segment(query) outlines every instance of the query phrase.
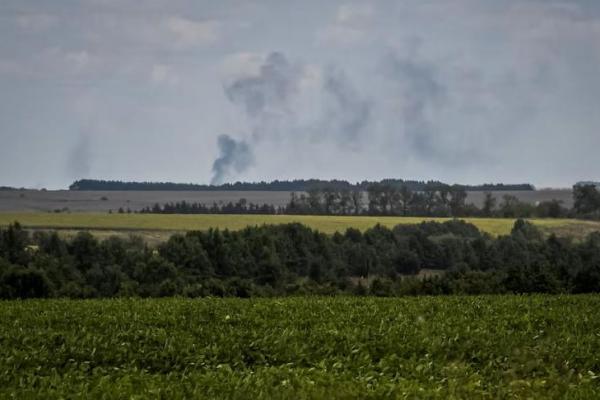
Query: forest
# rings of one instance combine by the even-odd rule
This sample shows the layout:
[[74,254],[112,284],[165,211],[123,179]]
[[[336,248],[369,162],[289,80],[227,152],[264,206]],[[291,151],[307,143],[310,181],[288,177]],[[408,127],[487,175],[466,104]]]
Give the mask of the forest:
[[[175,234],[166,242],[153,248],[134,236],[124,240],[115,236],[101,241],[83,231],[71,239],[63,239],[55,232],[36,232],[31,235],[17,223],[0,231],[0,297],[5,299],[59,297],[75,298],[203,296],[230,297],[281,296],[309,294],[334,295],[339,294],[376,296],[503,293],[583,293],[600,291],[600,233],[594,233],[581,241],[551,236],[546,238],[533,224],[518,219],[510,234],[496,238],[481,232],[474,226],[463,221],[453,220],[444,223],[426,222],[416,225],[399,225],[391,230],[379,225],[363,232],[352,228],[341,234],[327,235],[298,224],[287,224],[246,228],[240,231],[210,230]],[[420,272],[435,271],[428,275]]]
[[[78,191],[196,191],[307,191],[311,189],[320,189],[329,188],[335,190],[360,190],[365,191],[373,184],[387,185],[397,188],[406,187],[412,191],[420,191],[428,187],[441,187],[449,185],[438,181],[424,181],[393,179],[384,179],[380,181],[365,181],[354,183],[342,180],[302,179],[292,180],[276,180],[269,182],[243,182],[227,183],[219,185],[212,185],[185,183],[161,182],[126,182],[115,180],[105,180],[83,179],[74,182],[69,186],[69,190]],[[501,184],[463,185],[454,185],[468,191],[511,191],[536,190],[532,184]]]

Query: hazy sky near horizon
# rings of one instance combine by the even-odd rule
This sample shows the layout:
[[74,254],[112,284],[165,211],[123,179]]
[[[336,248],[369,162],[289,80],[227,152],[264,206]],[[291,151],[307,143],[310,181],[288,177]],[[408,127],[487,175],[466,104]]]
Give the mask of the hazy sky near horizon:
[[0,185],[60,188],[79,178],[191,182],[309,178],[336,178],[354,181],[385,178],[436,179],[451,183],[530,182],[540,186],[569,186],[578,180],[600,180],[600,0],[491,0],[329,1],[234,0],[214,1],[174,0],[5,0],[0,3]]

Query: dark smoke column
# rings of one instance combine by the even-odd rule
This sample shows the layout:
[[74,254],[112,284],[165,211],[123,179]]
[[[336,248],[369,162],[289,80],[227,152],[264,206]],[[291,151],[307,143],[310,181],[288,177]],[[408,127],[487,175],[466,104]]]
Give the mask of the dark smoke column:
[[224,183],[224,181],[232,172],[241,173],[253,163],[254,159],[251,149],[245,141],[238,141],[225,134],[218,136],[218,144],[220,155],[214,162],[212,168],[213,176],[211,180],[211,184],[215,185]]

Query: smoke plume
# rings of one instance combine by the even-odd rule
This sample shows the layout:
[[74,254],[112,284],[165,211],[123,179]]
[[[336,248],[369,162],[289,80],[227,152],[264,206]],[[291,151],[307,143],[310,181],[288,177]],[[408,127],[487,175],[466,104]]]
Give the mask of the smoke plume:
[[342,70],[290,62],[283,53],[273,52],[267,56],[255,75],[238,77],[224,86],[225,97],[233,104],[241,109],[248,122],[248,128],[244,134],[246,140],[236,141],[227,136],[220,136],[219,141],[220,155],[213,165],[213,182],[221,182],[234,173],[241,173],[252,164],[255,147],[267,142],[272,145],[287,145],[292,141],[317,146],[323,141],[329,141],[349,149],[356,149],[359,142],[370,120],[372,103],[361,97]]
[[386,76],[397,84],[401,101],[400,111],[405,137],[413,150],[424,156],[430,156],[436,152],[435,141],[437,136],[435,131],[433,122],[436,112],[444,105],[446,90],[445,86],[438,81],[435,70],[428,64],[421,62],[389,56],[386,61]]
[[225,87],[225,93],[228,99],[233,103],[244,108],[246,113],[251,117],[260,118],[266,114],[286,107],[289,99],[295,91],[297,82],[299,78],[299,72],[295,67],[291,65],[283,54],[276,52],[269,54],[264,63],[260,68],[258,76],[243,77],[234,81],[229,85]]
[[232,138],[228,135],[223,134],[218,137],[218,144],[220,155],[214,162],[212,167],[213,177],[210,184],[222,184],[233,172],[238,173],[245,171],[248,167],[252,165],[254,159],[252,151],[246,142],[242,141],[238,141]]
[[369,122],[371,111],[371,103],[361,98],[348,79],[341,71],[329,70],[325,76],[323,88],[331,97],[334,103],[333,112],[324,117],[324,121],[332,121],[337,125],[336,130],[338,137],[342,143],[352,145],[359,139],[361,134]]
[[66,166],[67,175],[72,179],[76,179],[89,177],[91,170],[91,143],[90,136],[86,134],[80,134],[74,143],[68,155]]

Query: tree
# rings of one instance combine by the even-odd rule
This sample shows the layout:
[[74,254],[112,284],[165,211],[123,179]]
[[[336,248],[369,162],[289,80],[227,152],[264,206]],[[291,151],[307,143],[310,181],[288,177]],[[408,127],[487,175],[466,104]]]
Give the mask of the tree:
[[517,197],[513,195],[504,195],[502,204],[500,205],[500,209],[502,217],[515,217],[516,215],[515,208],[519,201]]
[[319,262],[315,260],[311,263],[309,271],[309,278],[315,282],[320,283],[322,282],[322,273],[321,266]]
[[436,206],[437,202],[437,188],[429,183],[425,188],[423,192],[425,209],[428,216],[432,215],[433,211]]
[[22,299],[35,298],[44,298],[49,296],[51,292],[51,288],[49,280],[43,272],[37,269],[20,267],[15,266],[3,274],[0,280],[0,297],[11,299],[18,298]]
[[338,202],[340,198],[340,194],[334,189],[330,187],[327,187],[322,190],[322,195],[324,206],[324,213],[327,215],[335,214],[339,212],[338,206]]
[[503,198],[503,202],[500,207],[501,216],[508,218],[530,218],[533,214],[536,208],[531,204],[519,201],[517,197],[512,195],[504,195]]
[[413,197],[413,194],[408,187],[409,186],[404,185],[400,188],[399,193],[399,199],[401,207],[401,211],[403,216],[407,216],[409,212],[409,207]]
[[522,235],[527,241],[539,241],[543,240],[543,235],[537,227],[531,223],[522,219],[518,219],[514,224],[511,233],[512,236]]
[[565,217],[569,211],[562,206],[562,201],[557,200],[553,199],[554,200],[540,202],[536,208],[536,213],[537,217],[544,218],[558,218]]
[[[379,280],[372,294],[410,294],[534,292],[600,292],[600,233],[592,234],[584,241],[553,237],[547,239],[535,225],[521,219],[515,223],[511,234],[495,238],[481,232],[473,225],[457,219],[443,223],[427,222],[416,225],[399,225],[392,229],[379,225],[365,231],[350,228],[344,233],[327,235],[297,223],[293,224],[248,227],[240,231],[216,230],[200,231],[174,235],[164,244],[150,247],[140,238],[122,239],[113,237],[99,241],[88,233],[82,233],[71,239],[63,239],[58,234],[35,233],[31,241],[14,227],[11,234],[0,230],[0,298],[64,296],[77,298],[125,296],[160,296],[184,294],[190,296],[267,296],[297,293],[331,293],[351,290],[352,283]],[[445,270],[441,277],[426,280],[412,279],[409,275],[418,273],[421,268]],[[10,248],[21,249],[25,244],[26,267],[9,262]]]
[[576,185],[573,187],[574,209],[577,215],[584,216],[598,216],[600,213],[600,193],[595,185]]
[[359,189],[355,189],[350,192],[350,197],[352,210],[354,214],[354,215],[358,215],[361,213],[362,209],[362,204],[363,192]]
[[399,190],[394,186],[390,184],[383,184],[382,187],[382,206],[384,214],[393,214],[394,210],[396,209],[399,202],[400,198]]
[[194,233],[190,233],[185,236],[178,234],[171,236],[167,242],[158,247],[159,254],[166,260],[181,268],[185,269],[187,273],[193,276],[208,277],[213,274],[213,267],[208,255],[203,246],[198,236]]
[[322,211],[322,200],[323,194],[320,188],[312,188],[307,191],[308,195],[308,205],[310,208],[310,212],[320,214]]
[[3,257],[11,263],[21,265],[26,265],[29,260],[29,256],[27,252],[27,247],[29,243],[29,235],[21,226],[17,221],[13,224],[9,225],[5,231],[0,230],[0,257]]
[[367,187],[368,199],[368,209],[370,214],[379,214],[383,212],[382,208],[381,199],[381,192],[382,192],[380,184],[374,184]]
[[401,274],[410,275],[417,274],[420,269],[420,260],[417,254],[410,250],[400,250],[395,257],[394,261],[395,267],[395,272]]
[[491,192],[487,191],[484,194],[484,199],[482,209],[482,214],[487,217],[491,217],[496,206],[497,199],[495,198]]
[[451,188],[450,193],[450,199],[449,204],[452,216],[456,217],[461,215],[465,207],[465,203],[467,196],[465,189],[456,185]]
[[71,242],[69,252],[74,256],[77,269],[84,271],[91,268],[97,260],[98,256],[98,241],[93,235],[88,232],[79,232]]
[[346,189],[342,189],[338,194],[338,206],[337,213],[344,215],[352,214],[353,212],[352,200],[350,191]]
[[369,199],[369,213],[374,214],[385,215],[393,212],[399,199],[398,190],[390,184],[385,184],[377,183],[369,186],[367,190]]
[[447,213],[447,211],[449,207],[449,201],[448,197],[450,192],[448,186],[444,185],[439,188],[437,196],[437,203],[441,208],[443,212],[443,213]]

